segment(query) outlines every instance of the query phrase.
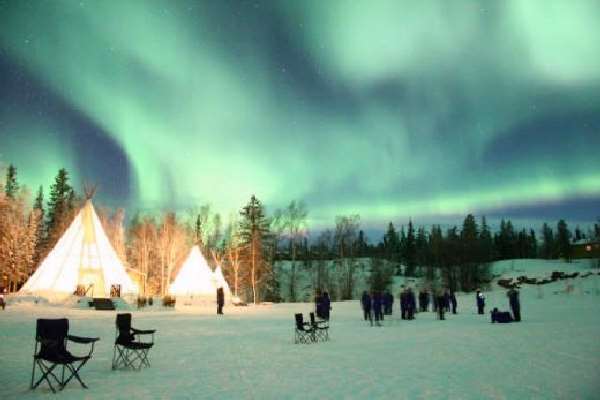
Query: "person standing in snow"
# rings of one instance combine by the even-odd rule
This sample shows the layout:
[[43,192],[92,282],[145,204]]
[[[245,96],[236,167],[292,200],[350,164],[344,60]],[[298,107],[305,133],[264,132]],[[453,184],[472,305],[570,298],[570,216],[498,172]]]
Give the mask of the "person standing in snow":
[[371,311],[372,306],[372,302],[371,297],[367,291],[364,291],[361,300],[361,305],[363,310],[364,318],[365,321],[369,320],[372,327],[373,323],[373,319]]
[[452,310],[452,314],[456,314],[457,312],[457,300],[454,291],[450,291],[450,297],[449,295]]
[[485,298],[483,294],[480,289],[477,289],[476,294],[476,300],[478,312],[478,314],[484,314],[485,300]]
[[407,305],[407,316],[409,320],[413,320],[415,315],[416,303],[415,295],[411,288],[409,287],[407,291],[406,297]]
[[511,288],[507,293],[507,297],[509,298],[509,302],[511,310],[513,314],[514,321],[517,322],[521,321],[520,308],[519,291],[514,288]]
[[420,312],[424,312],[427,311],[427,307],[426,302],[427,302],[426,295],[427,297],[426,289],[420,289],[418,296],[419,310]]
[[407,295],[406,290],[403,285],[403,287],[399,295],[400,301],[401,315],[401,319],[405,320],[406,318],[407,320]]
[[0,308],[1,306],[2,310],[5,310],[5,306],[6,306],[4,298],[4,294],[0,292]]
[[224,298],[224,290],[222,287],[218,287],[220,288],[217,288],[216,297],[217,295],[217,314],[223,314]]
[[389,290],[385,292],[385,309],[384,313],[387,315],[392,315],[393,311],[394,296],[393,296]]
[[320,306],[320,311],[319,308],[319,304],[317,307],[317,315],[321,318],[325,320],[329,320],[330,318],[330,309],[331,311],[330,298],[328,292],[324,292],[322,296],[321,295]]
[[438,289],[436,293],[434,293],[434,302],[437,306],[436,307],[438,314],[438,319],[441,320],[445,320],[445,308],[443,305],[444,300],[445,296],[444,297],[444,292],[442,289]]
[[384,320],[384,316],[382,311],[383,301],[381,293],[377,291],[375,291],[373,295],[373,311],[375,315],[375,322],[378,327],[382,324],[379,322]]
[[446,288],[444,292],[444,304],[445,312],[449,312],[450,310],[450,293],[448,289]]

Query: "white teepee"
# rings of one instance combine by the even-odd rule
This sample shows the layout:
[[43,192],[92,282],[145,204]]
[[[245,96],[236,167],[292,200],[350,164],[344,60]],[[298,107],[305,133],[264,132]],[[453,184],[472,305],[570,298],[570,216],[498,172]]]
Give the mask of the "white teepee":
[[73,294],[77,289],[78,285],[82,285],[87,291],[86,295],[94,297],[110,297],[111,285],[120,285],[121,295],[138,293],[138,289],[126,272],[125,268],[110,243],[104,231],[92,204],[91,200],[87,200],[84,206],[52,250],[21,289],[20,294],[30,294],[47,298],[51,300],[63,298]]
[[184,262],[176,278],[170,286],[169,291],[170,295],[181,296],[208,297],[215,298],[216,290],[213,273],[207,263],[198,246],[193,246],[188,256]]

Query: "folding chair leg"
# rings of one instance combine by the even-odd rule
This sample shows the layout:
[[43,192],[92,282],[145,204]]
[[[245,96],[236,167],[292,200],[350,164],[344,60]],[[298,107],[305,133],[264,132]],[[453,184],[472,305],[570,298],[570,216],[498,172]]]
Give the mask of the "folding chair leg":
[[57,393],[53,386],[49,378],[49,375],[53,377],[57,381],[55,382],[61,383],[58,379],[53,373],[54,368],[59,364],[54,364],[50,367],[46,367],[44,363],[40,360],[37,360],[38,367],[40,368],[42,375],[36,383],[32,385],[31,390],[37,388],[44,379],[45,379],[53,393]]
[[71,364],[67,364],[67,367],[71,373],[70,377],[62,384],[61,391],[68,383],[68,382],[75,378],[78,380],[82,387],[87,389],[88,388],[85,384],[81,379],[78,372],[83,366],[87,363],[88,359],[86,359],[81,362],[77,368],[76,368]]

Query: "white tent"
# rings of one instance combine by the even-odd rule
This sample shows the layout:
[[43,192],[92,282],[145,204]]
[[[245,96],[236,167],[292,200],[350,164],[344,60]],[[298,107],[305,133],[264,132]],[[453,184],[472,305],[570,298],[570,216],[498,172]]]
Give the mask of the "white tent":
[[170,286],[169,291],[170,295],[181,296],[208,297],[215,298],[216,294],[216,288],[213,273],[207,263],[198,246],[193,246],[188,256],[184,262],[176,278]]
[[52,250],[42,262],[38,268],[21,289],[19,293],[45,297],[51,300],[63,298],[73,294],[80,284],[86,291],[86,295],[93,297],[110,297],[112,285],[120,285],[121,295],[138,293],[138,289],[129,276],[108,239],[104,231],[92,204],[91,200],[87,200],[84,206]]

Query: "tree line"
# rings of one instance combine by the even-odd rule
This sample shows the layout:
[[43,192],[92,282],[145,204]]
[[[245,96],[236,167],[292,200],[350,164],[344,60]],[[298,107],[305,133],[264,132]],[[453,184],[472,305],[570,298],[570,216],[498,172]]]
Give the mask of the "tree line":
[[[489,263],[496,260],[516,258],[571,258],[570,237],[581,238],[586,236],[578,227],[573,235],[563,220],[559,221],[555,230],[544,224],[540,241],[533,229],[516,231],[510,220],[502,220],[499,231],[492,233],[483,216],[478,223],[473,215],[467,215],[462,225],[444,229],[439,225],[415,227],[411,220],[398,231],[391,221],[379,241],[371,244],[360,226],[360,215],[344,215],[335,217],[335,227],[310,234],[307,207],[302,201],[291,201],[288,206],[267,215],[265,207],[255,195],[237,212],[230,215],[226,224],[220,214],[205,205],[179,213],[171,212],[152,214],[136,213],[127,224],[124,210],[95,209],[113,247],[144,295],[167,295],[169,285],[193,244],[199,245],[209,264],[221,266],[234,295],[251,302],[280,300],[280,284],[286,288],[285,297],[292,301],[300,300],[299,285],[301,271],[310,270],[312,288],[326,290],[334,285],[340,299],[355,298],[356,275],[359,259],[371,258],[370,283],[374,285],[386,287],[394,275],[420,276],[430,281],[441,280],[452,289],[471,290],[489,281]],[[39,186],[34,198],[26,187],[19,184],[16,167],[8,165],[5,182],[0,185],[0,286],[14,291],[27,279],[60,238],[86,200],[71,185],[68,171],[59,169],[45,201],[43,188]],[[600,224],[596,224],[587,236],[600,238]],[[288,270],[277,268],[284,263],[290,264]]]

